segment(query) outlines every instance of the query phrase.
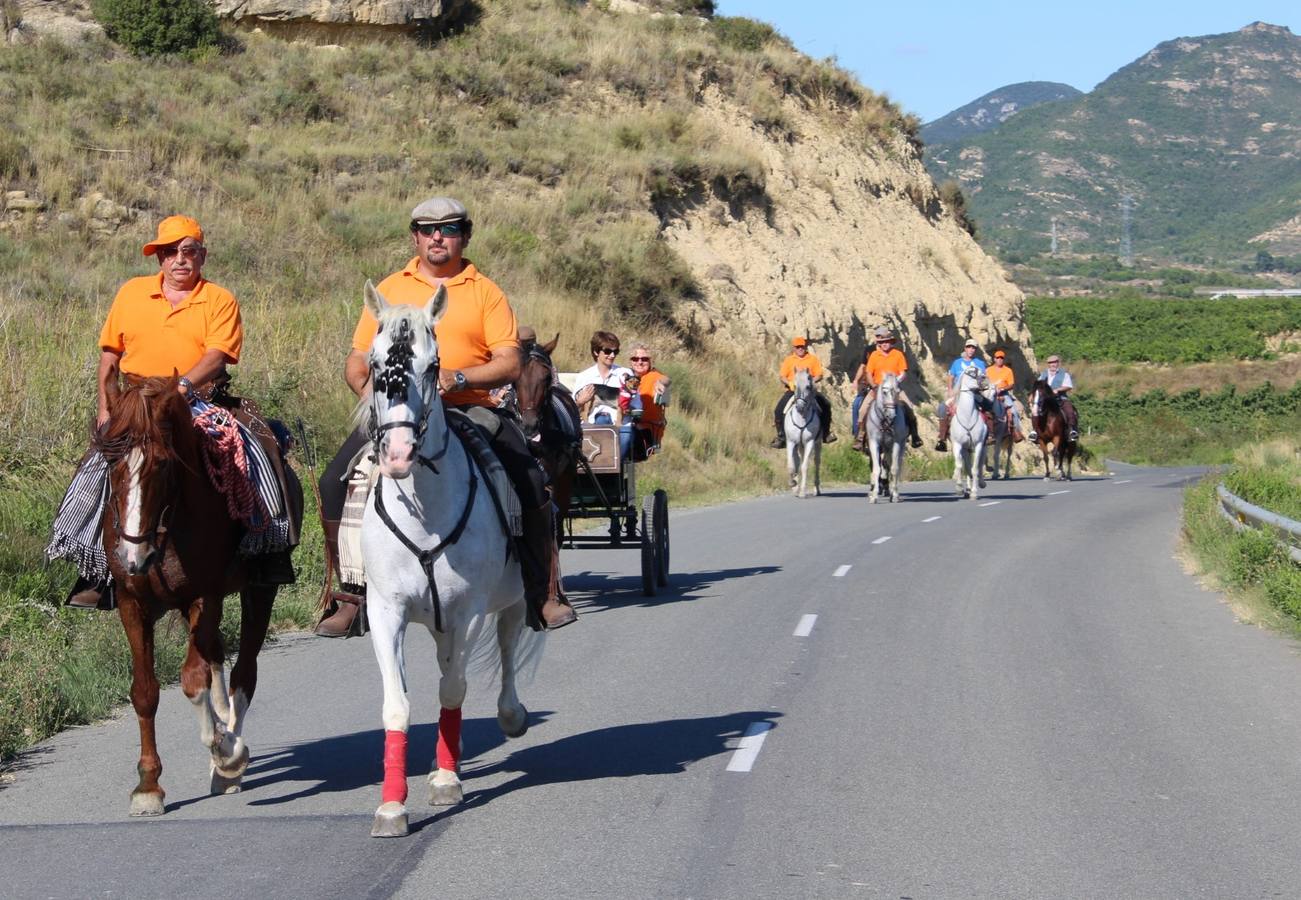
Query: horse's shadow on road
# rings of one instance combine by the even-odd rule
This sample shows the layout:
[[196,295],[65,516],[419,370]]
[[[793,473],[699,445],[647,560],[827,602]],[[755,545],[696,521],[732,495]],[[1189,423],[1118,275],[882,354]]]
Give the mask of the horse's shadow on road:
[[649,597],[642,595],[640,574],[629,575],[587,570],[564,575],[564,587],[572,602],[581,613],[590,614],[618,607],[653,607],[711,596],[709,589],[720,582],[760,575],[769,575],[782,570],[777,564],[669,574],[668,586],[659,588],[656,596]]
[[[494,717],[468,718],[463,722],[462,739],[465,755],[462,768],[465,802],[412,824],[413,831],[467,809],[471,809],[518,790],[550,784],[683,773],[689,765],[730,752],[741,735],[756,722],[775,724],[782,714],[768,710],[736,712],[724,715],[627,724],[601,728],[521,748],[500,761],[479,763],[475,760],[506,743]],[[377,798],[382,777],[383,730],[375,729],[289,745],[257,758],[245,774],[244,791],[293,782],[305,785],[299,790],[251,801],[249,806],[276,806],[314,795],[373,788]],[[433,723],[415,724],[409,730],[408,772],[413,775],[433,770],[437,728]],[[532,728],[549,721],[553,712],[530,712]],[[514,776],[493,786],[476,789],[476,782],[505,775]],[[410,806],[416,812],[422,799],[414,794]]]

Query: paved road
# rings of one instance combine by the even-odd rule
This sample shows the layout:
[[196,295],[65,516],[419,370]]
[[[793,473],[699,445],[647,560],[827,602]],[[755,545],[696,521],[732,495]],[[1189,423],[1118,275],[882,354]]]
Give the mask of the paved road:
[[1252,897],[1301,895],[1301,663],[1289,641],[1237,623],[1215,595],[1201,590],[1174,559],[1182,488],[1191,471],[1118,468],[1114,477],[1061,485],[1028,478],[993,485],[980,504],[956,501],[945,484],[909,484],[904,504],[869,507],[860,491],[801,501],[784,496],[673,514],[673,589],[656,599],[641,598],[636,551],[567,552],[568,583],[580,601],[581,623],[551,636],[537,680],[522,691],[534,724],[523,740],[505,742],[495,728],[493,690],[472,687],[465,728],[467,803],[449,812],[423,807],[423,776],[434,750],[436,712],[429,638],[413,633],[407,647],[413,673],[412,836],[384,842],[367,837],[380,781],[379,683],[368,640],[285,639],[266,656],[248,733],[255,755],[241,795],[211,798],[192,713],[177,689],[166,691],[159,716],[168,815],[145,822],[125,818],[137,749],[134,716],[67,733],[37,748],[0,796],[0,895],[7,897],[413,897],[648,898]]

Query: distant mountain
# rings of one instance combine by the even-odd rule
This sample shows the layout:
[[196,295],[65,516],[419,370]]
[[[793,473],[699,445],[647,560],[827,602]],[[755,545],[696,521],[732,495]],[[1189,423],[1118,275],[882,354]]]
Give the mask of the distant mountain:
[[1065,83],[1031,81],[1004,86],[981,97],[923,126],[920,134],[927,147],[965,140],[1001,124],[1017,113],[1040,104],[1081,96],[1083,92]]
[[927,165],[937,179],[958,178],[984,241],[1003,255],[1046,252],[1055,217],[1060,249],[1077,253],[1119,253],[1125,228],[1124,206],[1128,204],[1133,253],[1158,259],[1235,261],[1253,258],[1259,249],[1295,254],[1301,235],[1301,40],[1286,28],[1257,22],[1234,33],[1172,40],[1161,44],[1081,97],[1023,110],[1000,126],[928,153]]

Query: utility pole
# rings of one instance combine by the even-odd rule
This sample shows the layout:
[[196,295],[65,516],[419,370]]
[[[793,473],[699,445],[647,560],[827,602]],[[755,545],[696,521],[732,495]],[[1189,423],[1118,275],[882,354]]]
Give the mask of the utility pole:
[[1057,223],[1057,217],[1054,215],[1051,219],[1051,251],[1050,255],[1055,258],[1057,255],[1058,246]]
[[1132,194],[1126,193],[1121,197],[1122,215],[1122,235],[1120,249],[1120,262],[1127,267],[1132,267],[1133,263],[1132,242],[1132,213],[1134,205],[1134,198]]

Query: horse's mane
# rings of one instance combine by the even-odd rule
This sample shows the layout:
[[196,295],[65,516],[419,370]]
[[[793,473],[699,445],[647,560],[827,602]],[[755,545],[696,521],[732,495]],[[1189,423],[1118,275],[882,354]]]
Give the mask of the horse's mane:
[[94,447],[110,462],[119,459],[132,449],[138,447],[144,450],[148,458],[155,460],[168,460],[178,458],[173,442],[173,424],[181,416],[189,418],[188,405],[176,388],[175,379],[160,377],[151,377],[129,382],[111,402],[109,422],[104,430],[95,434],[93,440]]

